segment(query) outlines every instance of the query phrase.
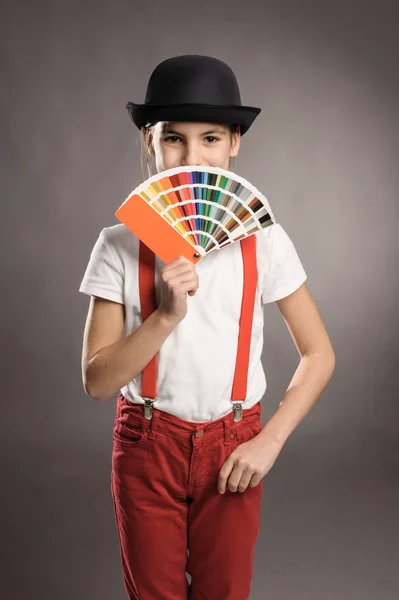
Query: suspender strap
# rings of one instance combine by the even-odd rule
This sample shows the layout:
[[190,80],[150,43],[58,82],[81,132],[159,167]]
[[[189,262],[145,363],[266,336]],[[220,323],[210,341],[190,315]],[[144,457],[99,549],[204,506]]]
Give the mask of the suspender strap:
[[[155,268],[155,253],[147,247],[144,243],[140,241],[139,258],[139,285],[141,309],[143,322],[149,317],[156,308]],[[142,373],[142,395],[143,399],[156,401],[156,393],[157,364],[158,352],[151,360],[144,369]]]
[[[242,410],[241,403],[246,400],[249,361],[254,309],[258,274],[256,256],[256,238],[254,234],[240,240],[243,263],[243,289],[236,360],[234,379],[232,390],[232,400],[234,411],[234,421],[241,420]],[[140,239],[139,264],[139,286],[142,317],[143,323],[157,307],[156,302],[155,273],[155,254]],[[152,413],[152,405],[157,399],[156,381],[157,377],[157,362],[158,354],[156,354],[144,369],[142,375],[142,396],[144,400],[144,415],[147,419],[151,419]]]
[[243,266],[244,272],[242,301],[238,342],[237,354],[234,379],[232,391],[232,400],[246,400],[249,360],[254,308],[256,294],[257,280],[256,247],[256,240],[254,235],[251,236],[244,238],[240,241],[243,260]]

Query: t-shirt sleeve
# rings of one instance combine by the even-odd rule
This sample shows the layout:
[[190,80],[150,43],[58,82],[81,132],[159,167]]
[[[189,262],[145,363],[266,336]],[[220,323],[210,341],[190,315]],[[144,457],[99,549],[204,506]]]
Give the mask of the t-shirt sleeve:
[[270,228],[269,232],[265,231],[263,251],[267,254],[263,263],[267,265],[264,275],[261,298],[263,304],[273,302],[281,299],[291,294],[302,285],[307,278],[307,276],[294,245],[292,241],[280,223],[274,223]]
[[103,228],[92,250],[88,264],[79,288],[79,292],[89,295],[97,296],[123,304],[124,300],[123,285],[124,279],[122,262],[111,241],[107,239],[107,228]]

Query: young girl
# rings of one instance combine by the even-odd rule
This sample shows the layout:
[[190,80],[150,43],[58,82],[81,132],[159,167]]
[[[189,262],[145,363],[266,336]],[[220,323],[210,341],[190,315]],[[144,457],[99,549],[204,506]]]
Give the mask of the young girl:
[[[322,321],[305,285],[306,274],[290,238],[280,224],[274,224],[249,237],[245,243],[237,242],[203,258],[196,266],[181,256],[164,266],[123,224],[103,228],[95,245],[79,290],[91,296],[83,343],[82,370],[85,392],[95,400],[105,400],[119,391],[114,425],[111,484],[125,586],[130,600],[245,600],[249,599],[255,543],[259,532],[262,480],[275,461],[286,439],[317,399],[332,373],[335,357]],[[157,173],[183,164],[230,168],[230,161],[238,154],[241,136],[248,130],[261,109],[241,105],[238,83],[232,70],[223,62],[207,56],[185,55],[163,60],[152,73],[148,84],[145,105],[128,103],[129,115],[142,134],[142,149],[147,159],[148,177],[153,174],[149,163],[154,159]],[[277,302],[302,359],[287,392],[274,415],[262,429],[260,402],[267,387],[261,361],[263,341],[263,303]]]

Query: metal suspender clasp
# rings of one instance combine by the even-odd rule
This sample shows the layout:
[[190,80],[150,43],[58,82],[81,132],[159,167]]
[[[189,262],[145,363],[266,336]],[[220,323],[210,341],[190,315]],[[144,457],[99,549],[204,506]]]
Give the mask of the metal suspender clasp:
[[153,410],[152,409],[152,405],[157,399],[158,398],[151,399],[153,398],[143,397],[144,401],[143,410],[143,415],[145,419],[150,420],[152,419]]
[[232,405],[233,403],[234,418],[234,422],[236,422],[241,421],[242,417],[242,403],[245,401],[235,401],[231,400]]

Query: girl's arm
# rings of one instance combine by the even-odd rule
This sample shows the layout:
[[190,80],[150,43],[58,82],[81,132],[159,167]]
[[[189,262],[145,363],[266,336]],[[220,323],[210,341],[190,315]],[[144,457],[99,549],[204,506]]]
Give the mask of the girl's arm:
[[107,400],[141,372],[150,361],[176,326],[177,322],[169,319],[157,309],[133,332],[123,339],[119,339],[110,343],[111,340],[122,337],[124,320],[122,310],[124,306],[101,298],[92,301],[92,308],[89,312],[85,329],[82,362],[82,373],[85,393],[96,400],[101,401]]
[[270,442],[281,448],[289,436],[313,406],[330,379],[335,368],[335,355],[328,334],[316,305],[305,283],[294,292],[288,296],[276,302],[301,358],[298,366],[278,408],[259,434],[266,442]]

